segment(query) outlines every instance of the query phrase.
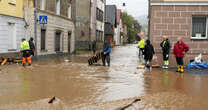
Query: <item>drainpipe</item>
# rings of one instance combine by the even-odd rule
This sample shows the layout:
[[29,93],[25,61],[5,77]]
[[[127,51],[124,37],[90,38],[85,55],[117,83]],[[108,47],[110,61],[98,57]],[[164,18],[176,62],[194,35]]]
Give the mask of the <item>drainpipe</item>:
[[76,47],[77,43],[77,24],[76,26],[77,18],[77,0],[74,0],[74,51],[75,55],[76,53],[77,45]]
[[91,0],[89,0],[90,2],[89,7],[90,5],[89,12],[89,50],[91,50],[91,20],[92,16],[91,9],[93,5],[91,5]]
[[37,43],[37,10],[38,12],[37,7],[37,0],[34,0],[34,9],[35,7],[34,12],[34,30],[35,44],[35,56],[37,57],[38,53],[37,50],[38,52],[37,46],[38,48]]
[[150,0],[148,0],[149,4],[148,2],[148,39],[150,39],[150,24],[151,12],[151,7]]

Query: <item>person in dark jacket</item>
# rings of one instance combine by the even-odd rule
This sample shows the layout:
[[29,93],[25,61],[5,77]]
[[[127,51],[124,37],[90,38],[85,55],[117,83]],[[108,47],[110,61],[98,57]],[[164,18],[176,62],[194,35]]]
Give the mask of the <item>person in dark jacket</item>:
[[179,72],[183,73],[184,71],[184,64],[183,59],[185,55],[184,53],[187,53],[189,50],[189,46],[183,42],[181,37],[178,37],[178,41],[175,43],[174,47],[173,52],[176,58],[177,65],[178,69],[177,67],[177,72]]
[[34,57],[35,50],[35,46],[33,42],[33,38],[31,37],[29,41],[30,50],[31,52],[30,51],[32,57],[33,55]]
[[164,69],[168,69],[169,61],[169,53],[171,48],[170,43],[167,37],[168,36],[162,36],[163,41],[162,41],[160,45],[162,49],[163,57],[164,66],[163,67]]
[[[153,65],[151,63],[153,56],[155,53],[153,45],[150,43],[150,40],[146,40],[146,44],[144,50],[144,56],[146,67],[150,67]],[[148,63],[149,63],[149,64],[148,65]]]
[[94,55],[96,52],[96,41],[93,41],[92,46],[92,50]]
[[102,58],[103,66],[106,66],[106,59],[107,61],[108,66],[110,66],[110,58],[111,48],[109,42],[106,40],[104,43],[104,45],[102,53]]

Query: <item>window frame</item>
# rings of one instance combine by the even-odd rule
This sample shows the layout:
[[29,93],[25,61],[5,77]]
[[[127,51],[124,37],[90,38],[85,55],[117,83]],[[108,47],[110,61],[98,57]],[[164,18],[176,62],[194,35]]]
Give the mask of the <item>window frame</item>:
[[[196,16],[192,16],[192,20],[191,31],[191,40],[207,40],[208,38],[208,16]],[[199,37],[193,36],[192,31],[193,33],[193,18],[196,17],[194,18],[199,17],[200,18],[201,17],[205,17],[206,19],[206,26],[205,37]]]
[[46,10],[46,0],[40,0],[40,10]]
[[69,4],[68,8],[67,9],[67,17],[70,19],[72,19],[72,4]]
[[61,0],[56,0],[56,15],[61,15]]

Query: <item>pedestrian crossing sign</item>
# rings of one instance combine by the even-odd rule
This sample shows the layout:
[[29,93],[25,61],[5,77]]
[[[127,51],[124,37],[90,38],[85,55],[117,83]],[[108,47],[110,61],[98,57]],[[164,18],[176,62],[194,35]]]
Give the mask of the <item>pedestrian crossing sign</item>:
[[39,24],[48,24],[48,16],[39,16]]

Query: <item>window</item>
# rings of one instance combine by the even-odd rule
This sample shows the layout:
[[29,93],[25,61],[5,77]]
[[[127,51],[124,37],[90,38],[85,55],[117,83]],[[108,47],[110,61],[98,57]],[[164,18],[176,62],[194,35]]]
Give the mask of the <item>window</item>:
[[205,16],[194,16],[192,19],[192,34],[191,39],[207,39],[207,17]]
[[60,15],[60,0],[56,0],[56,14],[59,15]]
[[55,50],[56,52],[60,52],[61,50],[61,32],[59,31],[58,30],[55,34]]
[[104,35],[103,37],[104,33],[103,31],[96,30],[96,41],[103,41],[104,39]]
[[7,23],[9,24],[8,27],[8,36],[9,34],[8,39],[8,45],[9,43],[8,47],[8,51],[16,51],[17,47],[16,36],[16,27],[14,23]]
[[40,10],[45,10],[45,0],[40,0]]
[[103,18],[104,16],[103,13],[104,15],[103,11],[98,8],[96,10],[96,19],[102,22],[103,22]]
[[72,15],[71,16],[72,13],[72,9],[71,11],[72,7],[71,9],[71,3],[68,8],[68,18],[71,19]]
[[41,50],[46,50],[46,45],[45,47],[46,39],[46,30],[45,29],[41,29]]

